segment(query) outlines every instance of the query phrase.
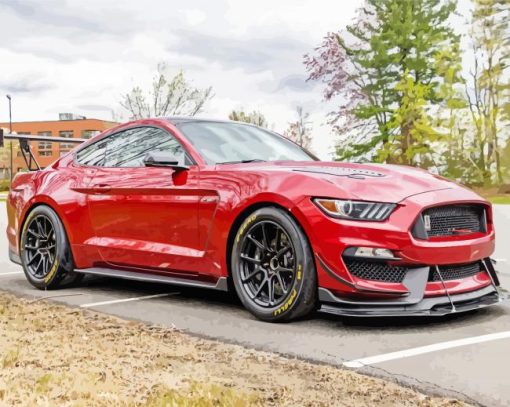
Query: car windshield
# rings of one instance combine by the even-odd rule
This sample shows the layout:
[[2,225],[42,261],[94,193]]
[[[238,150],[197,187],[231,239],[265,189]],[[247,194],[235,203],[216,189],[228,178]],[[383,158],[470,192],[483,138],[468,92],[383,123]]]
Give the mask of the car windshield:
[[215,164],[262,161],[290,160],[295,161],[312,161],[317,159],[300,147],[283,137],[276,134],[251,125],[247,125],[239,123],[199,121],[191,121],[178,124],[179,128],[194,146],[208,164]]

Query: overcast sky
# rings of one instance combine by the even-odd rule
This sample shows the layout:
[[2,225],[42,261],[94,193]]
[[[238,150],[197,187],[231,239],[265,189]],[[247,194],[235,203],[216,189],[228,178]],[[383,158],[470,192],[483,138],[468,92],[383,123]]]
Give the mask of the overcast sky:
[[312,115],[315,132],[314,149],[324,157],[332,143],[328,127],[323,125],[328,107],[323,104],[320,85],[305,82],[306,76],[302,56],[318,45],[326,32],[343,28],[352,18],[361,1],[318,0],[260,0],[256,2],[243,0],[125,1],[86,0],[82,1],[45,0],[0,0],[1,33],[0,38],[0,121],[8,121],[6,92],[12,95],[14,121],[56,119],[59,112],[71,112],[97,118],[112,119],[112,109],[119,113],[119,96],[136,84],[149,84],[155,73],[157,62],[164,61],[176,70],[182,67],[196,86],[212,86],[216,95],[207,105],[203,115],[208,117],[225,118],[232,109],[261,110],[277,131],[283,131],[295,116],[295,107],[302,104]]
[[295,118],[295,106],[301,105],[310,112],[314,127],[313,150],[326,159],[334,142],[324,116],[332,109],[322,101],[322,88],[320,84],[307,82],[302,56],[314,49],[328,31],[338,31],[352,20],[362,0],[256,0],[189,0],[185,1],[163,0],[127,1],[99,0],[73,1],[55,0],[0,0],[0,121],[8,121],[6,92],[13,97],[13,117],[14,121],[56,119],[59,112],[71,112],[95,118],[112,120],[112,110],[120,113],[119,96],[137,84],[148,85],[155,74],[158,62],[165,61],[175,71],[182,68],[196,86],[213,86],[215,96],[206,106],[203,116],[226,119],[231,109],[260,110],[279,133]]

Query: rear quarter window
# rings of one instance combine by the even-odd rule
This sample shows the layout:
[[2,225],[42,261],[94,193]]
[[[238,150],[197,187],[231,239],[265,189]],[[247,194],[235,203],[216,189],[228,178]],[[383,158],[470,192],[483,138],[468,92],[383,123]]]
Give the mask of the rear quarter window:
[[106,145],[106,140],[101,140],[84,148],[80,150],[76,153],[76,162],[81,165],[90,166],[104,166],[105,159]]

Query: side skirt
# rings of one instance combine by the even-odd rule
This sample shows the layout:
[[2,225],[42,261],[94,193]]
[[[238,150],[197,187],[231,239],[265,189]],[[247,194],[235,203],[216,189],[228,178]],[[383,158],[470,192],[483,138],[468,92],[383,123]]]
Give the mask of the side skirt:
[[138,272],[134,272],[105,268],[88,268],[86,269],[75,269],[74,272],[89,275],[93,275],[116,278],[139,281],[148,282],[168,284],[182,286],[213,289],[223,291],[228,291],[227,277],[220,277],[216,283],[204,282],[195,280],[157,275]]

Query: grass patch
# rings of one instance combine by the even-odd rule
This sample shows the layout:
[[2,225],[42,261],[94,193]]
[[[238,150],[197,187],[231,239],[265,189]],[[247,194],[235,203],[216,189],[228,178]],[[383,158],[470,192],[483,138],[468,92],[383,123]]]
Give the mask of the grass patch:
[[510,195],[500,195],[496,196],[490,196],[486,198],[492,203],[495,204],[510,204]]
[[212,406],[231,407],[260,406],[262,405],[255,395],[248,396],[243,392],[239,392],[233,389],[222,386],[199,383],[194,383],[185,391],[177,391],[174,389],[159,387],[149,398],[146,404],[147,407],[165,407],[169,406],[180,407],[214,407]]
[[101,406],[195,407],[294,406],[368,406],[379,405],[459,406],[464,404],[458,401],[437,397],[431,397],[387,381],[328,366],[313,364],[268,353],[190,336],[178,330],[146,325],[142,323],[124,320],[92,311],[71,308],[44,301],[31,302],[0,292],[0,405]]

